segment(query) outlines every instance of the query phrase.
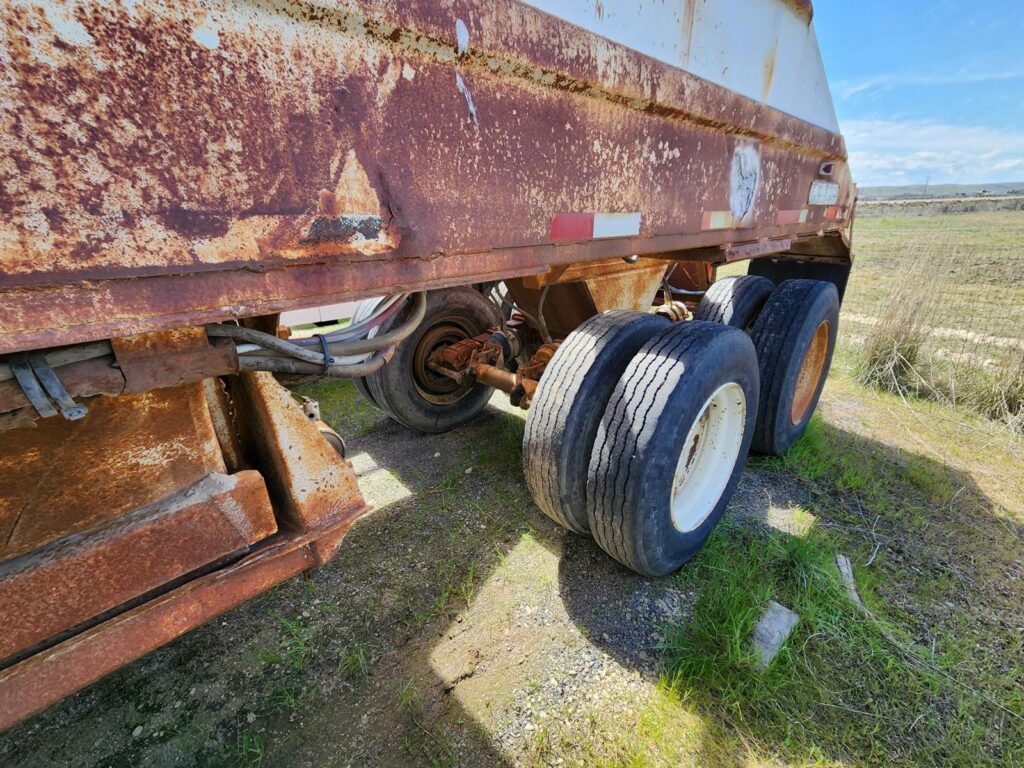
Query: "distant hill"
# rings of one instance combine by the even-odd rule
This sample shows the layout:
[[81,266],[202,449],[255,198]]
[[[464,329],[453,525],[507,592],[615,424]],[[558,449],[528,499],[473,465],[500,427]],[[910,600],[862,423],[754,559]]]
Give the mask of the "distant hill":
[[859,187],[858,196],[861,201],[882,200],[908,200],[913,199],[998,197],[1024,195],[1024,181],[1011,183],[997,183],[974,185],[922,185],[875,187]]

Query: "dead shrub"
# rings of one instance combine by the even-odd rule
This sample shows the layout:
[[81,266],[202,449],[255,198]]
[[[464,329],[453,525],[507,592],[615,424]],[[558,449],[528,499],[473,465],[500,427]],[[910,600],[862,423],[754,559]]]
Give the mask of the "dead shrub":
[[[956,248],[917,247],[894,282],[889,302],[869,331],[860,352],[857,376],[863,383],[897,394],[931,398],[1006,424],[1014,432],[1024,435],[1024,340],[1021,329],[1001,323],[1003,308],[996,306],[981,310],[949,287],[943,280],[954,268],[958,254]],[[1012,333],[1011,337],[993,336],[984,330],[1003,327]]]

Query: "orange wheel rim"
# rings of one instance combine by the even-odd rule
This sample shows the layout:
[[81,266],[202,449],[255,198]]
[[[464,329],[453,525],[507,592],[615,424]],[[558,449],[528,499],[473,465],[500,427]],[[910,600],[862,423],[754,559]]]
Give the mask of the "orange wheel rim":
[[830,323],[827,319],[821,323],[816,330],[802,362],[796,384],[791,411],[791,422],[795,425],[800,423],[806,416],[810,409],[816,393],[824,375],[829,348],[830,334]]

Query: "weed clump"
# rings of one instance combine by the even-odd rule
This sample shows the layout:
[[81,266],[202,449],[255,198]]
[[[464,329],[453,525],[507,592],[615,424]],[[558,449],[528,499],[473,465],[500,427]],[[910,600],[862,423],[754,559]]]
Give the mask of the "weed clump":
[[[959,253],[956,247],[923,246],[910,257],[896,279],[890,296],[864,340],[856,373],[862,383],[897,395],[926,398],[1006,424],[1016,434],[1024,434],[1024,336],[1012,321],[1002,323],[1004,308],[997,303],[987,308],[975,304],[964,293],[950,289],[947,276],[955,271]],[[1009,336],[997,336],[978,329],[1001,328]]]
[[889,303],[879,317],[877,323],[867,337],[862,353],[859,377],[863,383],[894,393],[919,393],[926,380],[921,374],[925,348],[936,327],[938,286],[937,273],[928,269],[928,258],[919,256],[910,262],[904,272],[898,277]]

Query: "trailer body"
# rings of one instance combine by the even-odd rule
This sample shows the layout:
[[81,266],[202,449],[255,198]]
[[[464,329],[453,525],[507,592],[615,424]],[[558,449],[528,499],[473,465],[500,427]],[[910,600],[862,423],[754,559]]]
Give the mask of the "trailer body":
[[[817,277],[845,285],[856,194],[825,78],[808,0],[533,0],[195,0],[167,1],[3,0],[0,27],[0,363],[11,370],[0,382],[0,607],[12,626],[0,648],[0,729],[10,725],[273,584],[328,560],[352,522],[367,509],[352,472],[268,373],[241,373],[236,345],[207,335],[204,325],[228,321],[276,333],[278,313],[377,296],[504,280],[519,306],[535,314],[548,289],[551,333],[566,334],[593,313],[617,307],[648,308],[672,265],[674,282],[695,293],[708,288],[716,265],[753,258],[761,275]],[[89,409],[84,419],[44,418],[17,367],[31,380],[56,370],[65,395]],[[93,358],[60,367],[62,350],[105,344]]]

